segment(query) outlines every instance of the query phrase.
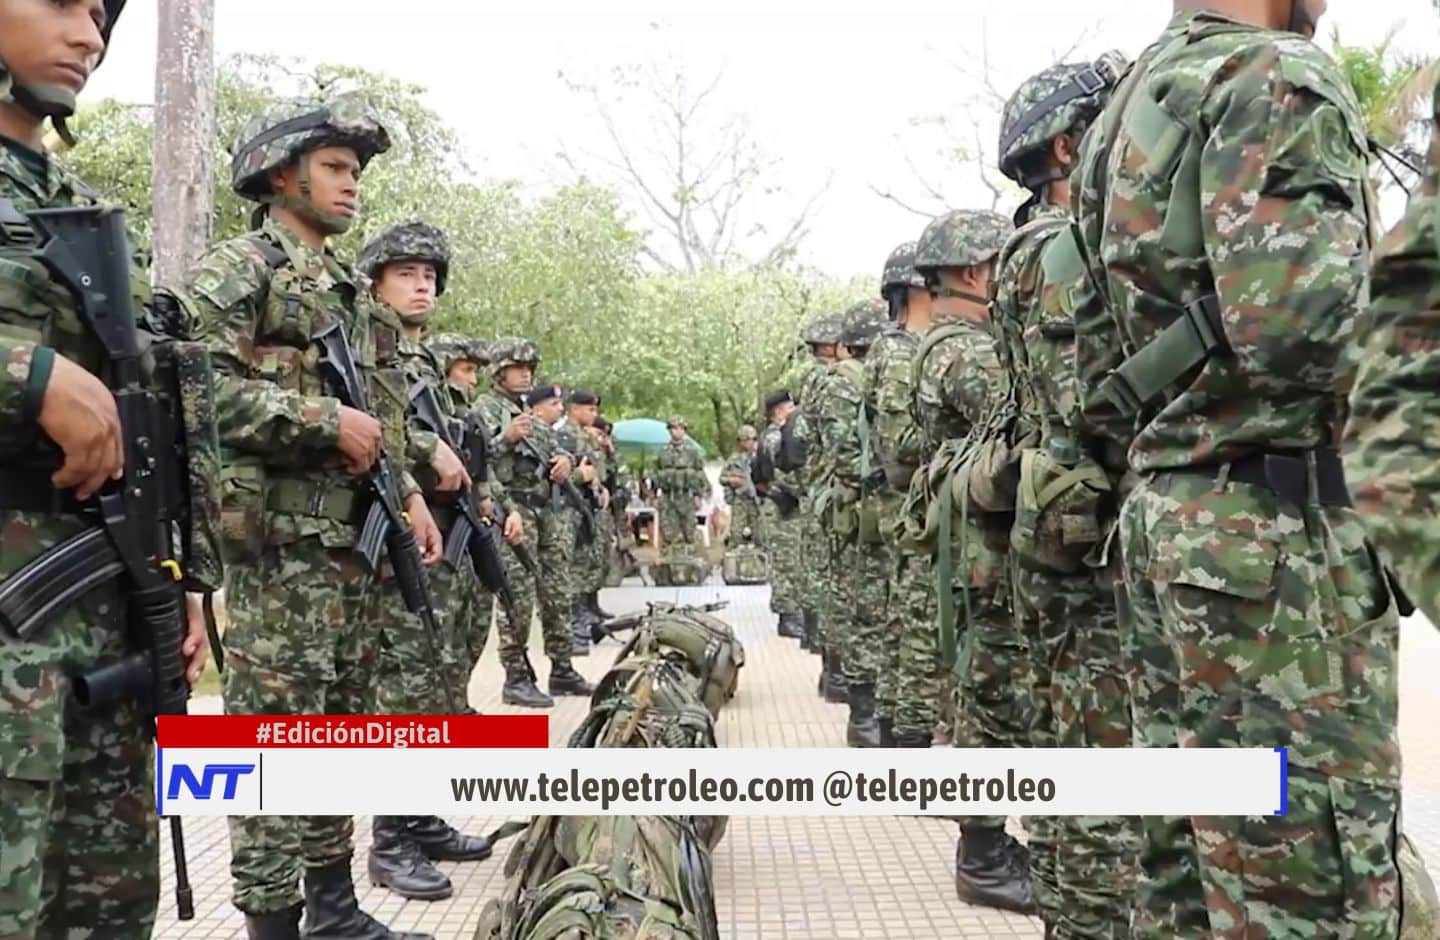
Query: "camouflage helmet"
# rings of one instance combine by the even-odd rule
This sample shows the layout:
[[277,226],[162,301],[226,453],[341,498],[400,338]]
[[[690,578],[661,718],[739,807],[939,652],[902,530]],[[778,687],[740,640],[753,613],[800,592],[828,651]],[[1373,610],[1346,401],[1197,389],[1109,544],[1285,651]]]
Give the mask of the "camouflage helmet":
[[506,367],[521,365],[538,366],[541,359],[537,345],[528,339],[518,338],[503,338],[495,341],[489,346],[490,367],[492,375],[498,376]]
[[869,299],[859,302],[848,308],[844,315],[845,326],[841,341],[847,348],[854,349],[868,348],[880,334],[889,322],[889,314],[888,305],[883,301],[876,299]]
[[925,228],[916,244],[914,266],[921,274],[934,269],[948,267],[969,267],[981,264],[996,257],[1014,230],[1012,221],[995,212],[980,210],[955,210],[935,219]]
[[667,422],[667,428],[680,427],[688,427],[687,421],[685,417],[680,415],[672,415]]
[[1056,137],[1088,125],[1103,109],[1127,65],[1125,57],[1117,52],[1107,52],[1093,63],[1056,65],[1039,72],[1023,82],[1006,103],[1002,116],[998,150],[1000,170],[1008,177],[1028,189],[1037,189],[1056,177],[1049,169],[1039,173],[1023,174],[1020,164],[1027,155],[1044,148]]
[[459,361],[472,361],[482,368],[490,363],[489,351],[484,341],[457,333],[446,333],[436,335],[427,341],[427,345],[440,361],[443,370],[447,375],[452,366]]
[[271,173],[292,163],[305,154],[324,147],[345,146],[354,148],[363,169],[373,156],[386,152],[390,145],[389,134],[363,100],[353,95],[345,95],[328,102],[308,98],[294,99],[271,104],[246,122],[239,134],[233,152],[230,184],[236,193],[252,201],[265,202],[274,200],[268,179]]
[[832,313],[819,315],[812,319],[806,326],[802,335],[803,342],[808,345],[834,345],[840,342],[844,325],[844,313]]
[[754,426],[748,424],[744,424],[739,427],[737,431],[737,439],[741,441],[748,440],[754,440],[758,439],[758,434]]
[[[56,132],[67,146],[74,147],[76,140],[67,125],[67,119],[74,115],[77,104],[77,94],[67,86],[50,83],[23,84],[15,80],[6,67],[4,62],[0,60],[0,103],[14,103],[41,119],[50,118]],[[103,0],[105,20],[99,31],[104,46],[96,63],[96,68],[109,51],[110,36],[128,0]]]
[[882,299],[890,289],[897,287],[924,287],[924,282],[914,265],[916,243],[912,241],[897,246],[886,259],[880,283],[880,295]]
[[372,280],[376,280],[387,264],[402,261],[417,261],[428,262],[434,266],[436,275],[436,297],[442,295],[445,290],[451,255],[448,237],[441,229],[422,222],[412,221],[391,226],[364,246],[356,267]]

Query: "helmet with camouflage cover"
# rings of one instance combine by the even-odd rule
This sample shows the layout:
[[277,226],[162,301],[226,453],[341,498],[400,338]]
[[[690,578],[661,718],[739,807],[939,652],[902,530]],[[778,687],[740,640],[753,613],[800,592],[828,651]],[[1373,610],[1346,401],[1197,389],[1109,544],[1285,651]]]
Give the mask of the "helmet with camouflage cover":
[[422,222],[412,221],[391,226],[365,245],[356,266],[363,273],[372,280],[376,280],[387,264],[403,261],[415,261],[428,262],[434,266],[436,275],[436,296],[444,295],[451,257],[449,239],[442,230]]
[[[390,149],[389,134],[362,98],[354,95],[341,95],[328,102],[307,98],[275,102],[247,121],[238,136],[232,155],[231,188],[244,198],[264,204],[284,205],[301,213],[330,232],[339,234],[348,228],[352,219],[317,212],[309,204],[309,152],[328,147],[348,147],[354,150],[363,169],[373,157]],[[299,161],[301,199],[295,200],[273,193],[269,178],[273,172]]]
[[841,341],[847,348],[852,350],[868,348],[880,334],[889,321],[889,308],[885,302],[877,299],[867,299],[851,306],[845,313],[845,325]]
[[841,340],[845,322],[843,313],[831,313],[817,316],[808,323],[803,334],[803,341],[809,346],[838,344]]
[[901,287],[924,287],[924,281],[914,266],[916,242],[910,241],[897,246],[887,258],[882,274],[879,294],[883,299],[892,288]]
[[982,210],[956,210],[936,218],[927,225],[916,244],[914,267],[923,275],[938,268],[955,267],[969,267],[981,264],[996,257],[1014,230],[1014,225],[1010,220],[995,212]]
[[[77,105],[77,93],[68,86],[46,82],[22,83],[16,79],[0,59],[0,103],[13,103],[41,119],[50,118],[57,133],[68,146],[75,146],[75,139],[67,125],[67,119],[74,115]],[[104,48],[96,67],[108,51],[111,34],[128,0],[104,0],[103,5],[105,18],[99,29]],[[88,17],[88,10],[83,13]]]
[[1026,79],[1012,95],[1003,110],[998,149],[999,168],[1006,176],[1032,191],[1066,174],[1065,170],[1045,166],[1031,167],[1023,165],[1027,156],[1047,148],[1053,139],[1063,134],[1082,132],[1104,108],[1127,65],[1125,57],[1117,52],[1107,52],[1093,63],[1054,65]]
[[447,373],[456,362],[469,360],[482,368],[490,363],[489,351],[484,341],[457,333],[436,334],[426,344],[440,361],[442,367]]
[[541,360],[537,344],[527,339],[520,338],[503,338],[495,341],[489,346],[490,367],[492,375],[498,377],[506,367],[521,365],[537,366]]
[[737,439],[741,441],[750,440],[755,440],[759,437],[754,425],[744,424],[739,427],[737,431]]

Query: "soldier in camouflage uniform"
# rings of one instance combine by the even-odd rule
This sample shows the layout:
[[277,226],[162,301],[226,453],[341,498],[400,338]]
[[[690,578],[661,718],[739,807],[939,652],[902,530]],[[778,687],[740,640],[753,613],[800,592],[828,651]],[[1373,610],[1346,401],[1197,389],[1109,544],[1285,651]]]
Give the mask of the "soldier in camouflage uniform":
[[[258,204],[254,231],[211,248],[185,278],[185,290],[199,318],[198,332],[214,357],[220,442],[226,459],[223,495],[231,570],[227,592],[230,617],[223,691],[227,713],[356,714],[369,711],[385,647],[425,642],[420,619],[390,601],[396,587],[378,582],[355,547],[370,497],[359,479],[386,450],[399,468],[408,451],[404,377],[397,346],[403,329],[393,312],[374,302],[326,245],[327,238],[344,232],[352,222],[360,174],[371,157],[388,149],[388,135],[359,100],[340,98],[330,103],[302,100],[273,104],[245,124],[233,152],[232,189]],[[350,876],[352,818],[318,817],[233,817],[230,822],[235,900],[253,937],[294,937],[301,912],[299,885],[303,869],[307,931],[321,935],[389,937],[391,932],[357,907]],[[338,319],[365,375],[374,416],[342,405],[327,390],[312,353],[312,335]],[[413,476],[401,472],[400,493],[427,565],[439,561],[442,539]]]
[[1286,816],[1145,818],[1135,925],[1137,936],[1396,936],[1399,888],[1393,853],[1399,797],[1395,600],[1349,500],[1337,452],[1353,371],[1344,354],[1364,302],[1372,222],[1365,125],[1344,72],[1310,40],[1322,3],[1232,3],[1235,18],[1200,9],[1182,9],[1119,85],[1114,101],[1087,136],[1072,183],[1089,277],[1099,295],[1076,298],[1077,359],[1089,422],[1127,452],[1136,480],[1121,509],[1118,535],[1127,589],[1120,624],[1131,671],[1136,746],[1288,748],[1288,810]]
[[696,501],[708,488],[701,453],[686,437],[686,420],[676,415],[667,424],[671,439],[656,456],[654,478],[662,493],[659,509],[660,532],[663,555],[668,557],[682,544],[688,546],[691,557],[698,557],[696,526]]
[[508,544],[503,555],[515,598],[513,608],[502,613],[500,658],[507,675],[501,699],[506,703],[535,708],[549,708],[554,701],[535,686],[527,648],[532,621],[539,606],[546,652],[552,667],[548,683],[551,694],[589,695],[591,687],[573,667],[569,609],[563,579],[568,552],[563,534],[554,530],[554,485],[571,477],[575,469],[575,457],[554,447],[554,429],[532,416],[525,403],[540,356],[536,345],[525,339],[500,339],[491,345],[491,389],[477,401],[475,411],[490,442],[497,494],[503,490],[507,504],[522,515],[524,540]]
[[439,360],[445,377],[444,390],[449,396],[457,411],[469,411],[478,395],[480,375],[490,362],[488,347],[485,341],[455,333],[445,333],[428,337],[426,342]]
[[[608,514],[609,496],[600,482],[604,475],[605,459],[593,432],[600,402],[599,396],[587,390],[571,391],[566,415],[558,427],[572,444],[580,466],[590,468],[592,479],[579,488],[588,502],[595,525],[588,540],[581,539],[576,543],[571,586],[571,618],[574,656],[582,656],[590,653],[590,628],[607,618],[599,607],[598,594],[604,576],[605,544],[600,518]],[[578,516],[574,521],[578,529]]]
[[758,443],[758,436],[754,427],[747,424],[740,427],[737,432],[738,452],[721,470],[720,479],[730,511],[729,528],[726,539],[726,548],[744,544],[746,540],[760,548],[765,548],[759,501],[752,477],[752,468]]
[[802,486],[796,471],[781,467],[785,425],[791,420],[796,406],[788,390],[779,390],[769,394],[764,401],[767,424],[760,439],[752,472],[760,504],[762,523],[766,535],[771,569],[771,610],[777,614],[777,632],[782,637],[799,639],[806,645],[804,575],[801,569],[803,528],[799,509]]
[[[1016,411],[1014,425],[997,431],[1015,457],[1007,462],[1007,474],[1018,468],[1022,480],[1008,556],[1014,622],[1030,652],[1028,673],[1032,686],[1031,747],[1130,747],[1129,701],[1119,643],[1113,587],[1118,572],[1099,570],[1088,559],[1114,515],[1110,480],[1073,424],[1079,394],[1075,384],[1074,324],[1065,305],[1066,272],[1056,259],[1069,242],[1069,179],[1084,131],[1101,111],[1126,62],[1117,55],[1107,55],[1092,65],[1055,65],[1022,82],[1004,109],[999,150],[1001,171],[1032,194],[1016,217],[1022,226],[1000,255],[993,317]],[[1139,825],[1114,817],[1026,817],[1033,892],[1050,934],[1058,938],[1114,938],[1128,936]],[[1045,506],[1037,502],[1038,493],[1051,493]]]
[[802,336],[811,353],[812,361],[801,381],[795,431],[805,448],[804,464],[801,470],[802,564],[806,602],[806,634],[811,651],[819,654],[823,663],[817,690],[830,703],[845,703],[846,697],[838,633],[832,640],[831,629],[836,613],[837,601],[832,592],[831,572],[834,564],[828,532],[816,507],[816,501],[828,486],[818,415],[844,328],[844,315],[840,312],[818,316],[808,324]]
[[[97,4],[0,3],[0,257],[0,583],[39,556],[94,524],[77,514],[102,488],[110,494],[124,464],[122,432],[113,393],[96,374],[107,365],[102,347],[81,315],[78,300],[31,258],[37,235],[20,213],[95,203],[96,195],[47,156],[42,141],[47,117],[61,127],[98,56],[102,55],[124,2]],[[152,728],[140,703],[129,700],[81,709],[69,678],[127,656],[126,592],[117,579],[95,588],[22,640],[0,616],[0,934],[8,938],[61,937],[149,938],[155,918],[160,880]],[[188,682],[197,680],[205,656],[204,628],[195,606],[184,642]],[[218,550],[211,571],[194,556],[179,559],[194,591],[219,587]],[[74,62],[81,72],[55,85],[55,62]],[[138,270],[135,285],[149,285]]]
[[817,413],[828,492],[823,514],[834,562],[829,572],[830,594],[836,600],[831,624],[850,709],[846,743],[853,747],[879,747],[880,729],[875,717],[875,690],[884,625],[887,564],[879,541],[878,518],[866,512],[866,497],[879,471],[872,452],[871,419],[863,397],[865,355],[888,318],[886,306],[878,300],[861,302],[847,310],[836,363],[823,390]]
[[930,295],[914,265],[914,242],[899,245],[886,260],[879,290],[889,309],[890,324],[875,341],[865,360],[864,396],[873,418],[875,458],[886,479],[874,496],[889,557],[885,632],[877,679],[876,710],[882,746],[930,748],[946,684],[935,626],[937,610],[929,553],[915,551],[897,524],[913,477],[921,462],[920,438],[911,412],[913,357],[930,323]]
[[[934,322],[916,352],[912,372],[915,415],[929,460],[925,475],[940,493],[951,493],[965,451],[953,449],[986,420],[1007,392],[989,315],[989,294],[996,258],[1014,228],[1010,221],[992,212],[957,210],[932,221],[917,242],[914,265],[931,291]],[[955,670],[957,696],[955,742],[958,746],[1021,747],[1029,741],[1026,655],[1010,616],[1004,567],[1005,535],[992,532],[972,511],[965,520],[956,505],[951,540],[934,533],[936,583],[953,594],[941,597],[941,651],[948,657],[958,647],[959,657],[946,665]],[[964,819],[957,855],[957,890],[961,898],[975,904],[1025,912],[1033,910],[1025,852],[1004,830],[1004,817]]]
[[[454,570],[444,562],[431,572],[431,586],[447,637],[440,664],[432,661],[430,649],[412,632],[400,632],[382,654],[376,684],[376,712],[390,714],[434,714],[467,710],[474,615],[490,611],[489,599],[467,555]],[[403,325],[398,348],[408,388],[420,384],[432,387],[450,425],[449,433],[456,442],[462,438],[461,415],[447,391],[442,362],[421,341],[439,298],[444,292],[450,268],[450,247],[444,232],[423,223],[410,222],[388,228],[364,247],[356,268],[370,279],[374,295]],[[479,861],[491,856],[488,838],[463,835],[437,816],[375,816],[368,864],[371,881],[410,899],[432,900],[452,895],[452,882],[431,861]],[[458,455],[432,431],[412,424],[408,457],[417,467],[416,475],[441,532],[448,536],[457,519],[456,499],[489,499],[488,483],[472,483],[470,469],[488,478],[488,470],[465,466]],[[404,603],[398,589],[389,594],[396,622],[404,622]],[[517,513],[507,524],[520,526]]]

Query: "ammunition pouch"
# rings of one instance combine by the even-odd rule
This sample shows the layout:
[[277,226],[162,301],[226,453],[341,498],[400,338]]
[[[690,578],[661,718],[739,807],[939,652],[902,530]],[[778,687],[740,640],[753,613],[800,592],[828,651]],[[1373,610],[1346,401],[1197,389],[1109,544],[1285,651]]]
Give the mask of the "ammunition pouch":
[[223,465],[220,477],[221,506],[220,527],[227,558],[237,561],[252,561],[258,558],[267,533],[266,518],[265,470],[260,464],[231,462]]
[[1105,535],[1114,504],[1107,474],[1099,464],[1082,455],[1064,439],[1054,439],[1046,448],[1029,448],[1021,451],[1016,515],[1010,534],[1010,547],[1022,564],[1035,569],[1074,574],[1083,569],[1086,557]]
[[867,545],[875,545],[884,544],[885,540],[882,530],[881,507],[878,500],[872,496],[861,500],[858,506],[858,527],[860,542]]
[[370,498],[358,490],[346,485],[338,485],[329,481],[282,477],[270,480],[266,488],[265,505],[268,512],[328,519],[354,525],[362,525],[371,502]]

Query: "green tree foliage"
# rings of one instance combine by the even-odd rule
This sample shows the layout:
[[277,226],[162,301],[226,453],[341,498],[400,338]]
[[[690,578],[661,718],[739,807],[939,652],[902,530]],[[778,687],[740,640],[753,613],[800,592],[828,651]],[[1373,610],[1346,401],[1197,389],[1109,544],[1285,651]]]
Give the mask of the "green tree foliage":
[[1428,140],[1429,96],[1440,73],[1435,58],[1401,54],[1394,49],[1394,40],[1399,30],[1398,25],[1379,43],[1369,46],[1348,46],[1343,43],[1338,28],[1331,31],[1332,51],[1353,86],[1366,120],[1368,133],[1380,145],[1397,151],[1412,163],[1418,164],[1423,158],[1423,148]]
[[[423,219],[448,231],[454,250],[451,278],[437,315],[437,327],[487,338],[520,335],[536,340],[542,349],[541,377],[597,391],[610,417],[688,415],[693,435],[714,452],[731,450],[737,424],[757,420],[758,405],[765,392],[790,380],[801,364],[793,349],[801,326],[810,316],[843,308],[874,288],[836,284],[814,272],[769,266],[739,272],[707,271],[647,275],[642,267],[643,239],[614,191],[583,180],[539,197],[527,196],[515,182],[477,179],[456,134],[424,102],[424,90],[357,67],[324,65],[303,71],[271,56],[242,55],[229,58],[218,68],[214,238],[229,238],[248,230],[253,205],[230,192],[230,151],[246,119],[274,97],[360,91],[382,115],[392,140],[392,150],[372,161],[362,180],[362,219],[335,247],[341,257],[354,258],[365,240],[400,220]],[[151,174],[152,117],[150,108],[105,101],[83,108],[74,123],[81,142],[67,157],[78,173],[106,197],[127,205],[134,230],[149,242],[150,204]]]

